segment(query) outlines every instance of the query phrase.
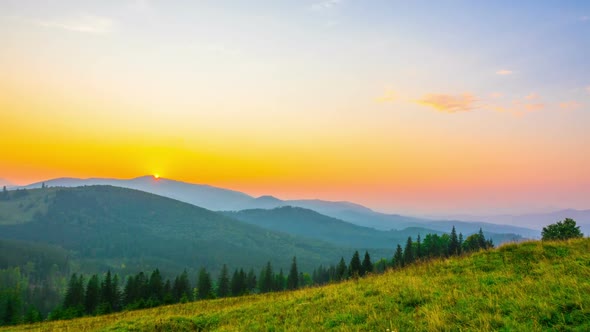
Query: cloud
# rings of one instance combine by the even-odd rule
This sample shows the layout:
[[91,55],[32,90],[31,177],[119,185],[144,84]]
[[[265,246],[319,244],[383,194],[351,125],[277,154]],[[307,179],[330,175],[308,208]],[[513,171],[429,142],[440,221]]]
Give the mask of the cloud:
[[520,98],[513,99],[508,105],[504,104],[486,103],[481,108],[498,112],[509,113],[515,116],[523,116],[524,114],[539,111],[545,109],[545,104],[540,101],[540,96],[534,92],[530,94]]
[[565,111],[571,111],[576,110],[582,107],[583,105],[575,101],[566,101],[568,102],[563,102],[559,104],[560,109],[564,110]]
[[438,112],[451,113],[471,111],[476,109],[475,103],[477,102],[477,98],[473,95],[469,93],[465,93],[461,95],[433,94],[428,94],[421,99],[415,102],[419,104],[435,108]]
[[310,7],[314,10],[327,10],[335,7],[343,1],[341,0],[325,0],[314,3]]
[[587,92],[590,93],[590,86],[587,86],[586,89]]
[[498,99],[503,97],[504,95],[502,93],[496,92],[494,92],[489,95],[489,96],[494,99]]
[[393,102],[394,101],[397,99],[397,94],[394,90],[390,88],[386,88],[383,94],[375,99],[376,102],[381,103]]
[[587,21],[590,21],[590,16],[582,16],[581,18],[580,16],[580,21],[585,21],[583,22]]
[[495,72],[497,73],[495,74],[504,76],[508,75],[510,75],[514,72],[513,71],[506,69],[502,69]]
[[59,20],[27,20],[30,22],[38,26],[52,28],[56,28],[83,33],[98,34],[104,34],[112,32],[115,23],[109,18],[101,17],[90,15],[82,15],[77,17]]

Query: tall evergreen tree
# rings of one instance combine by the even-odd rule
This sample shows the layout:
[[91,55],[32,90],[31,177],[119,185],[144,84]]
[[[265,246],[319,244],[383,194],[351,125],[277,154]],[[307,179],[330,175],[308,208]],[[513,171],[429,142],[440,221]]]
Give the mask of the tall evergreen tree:
[[98,277],[95,273],[89,280],[86,287],[85,302],[85,310],[86,314],[93,315],[96,311],[97,307],[100,302],[100,285]]
[[160,273],[159,269],[155,269],[152,273],[149,280],[149,294],[148,298],[151,302],[151,306],[157,306],[163,302],[164,294],[164,286],[163,279]]
[[257,286],[257,280],[256,275],[253,268],[251,268],[248,273],[246,279],[246,287],[248,292],[254,292]]
[[270,261],[268,261],[266,265],[261,271],[260,277],[259,280],[259,289],[261,293],[265,293],[270,292],[273,290],[274,279],[274,275]]
[[400,268],[404,266],[404,261],[403,252],[402,248],[400,244],[398,244],[393,258],[393,266],[397,268]]
[[366,251],[362,263],[362,267],[361,271],[363,276],[368,273],[372,273],[373,271],[373,265],[370,258],[368,251]]
[[337,267],[336,268],[336,280],[339,281],[343,280],[347,278],[347,266],[345,262],[343,257],[341,257],[341,259]]
[[281,267],[279,274],[278,273],[275,277],[274,288],[275,291],[281,291],[285,290],[287,280],[284,275],[283,270]]
[[207,299],[212,297],[212,284],[210,275],[206,270],[204,267],[200,269],[198,280],[198,286],[197,291],[199,300],[200,299]]
[[463,235],[460,231],[458,238],[459,244],[459,249],[458,247],[459,253],[460,254],[464,253],[463,252],[463,244],[464,242]]
[[360,256],[357,250],[355,252],[352,257],[349,266],[349,276],[353,277],[357,277],[361,275],[362,264],[361,263]]
[[454,256],[459,254],[459,242],[455,227],[456,226],[453,226],[451,231],[450,240],[448,248],[448,253],[450,256]]
[[411,264],[414,260],[413,246],[413,242],[411,237],[408,237],[404,251],[403,256],[404,265],[406,265]]
[[107,273],[101,284],[100,297],[101,302],[98,310],[100,314],[104,314],[112,312],[114,308],[115,298],[116,295],[114,291],[114,287],[112,275],[109,269]]
[[293,257],[293,258],[289,274],[287,278],[287,289],[292,290],[297,289],[299,286],[299,273],[297,267],[296,261],[296,257]]
[[416,258],[417,260],[421,259],[423,254],[422,253],[422,249],[421,238],[420,234],[418,234],[416,242]]
[[220,276],[219,274],[218,285],[217,294],[220,298],[229,296],[230,294],[230,282],[228,274],[227,266],[224,264],[221,271]]
[[478,233],[479,236],[478,241],[479,248],[484,249],[486,249],[486,239],[483,232],[482,228],[480,226],[480,229]]
[[188,273],[185,269],[182,274],[176,277],[173,286],[172,292],[174,301],[177,302],[185,302],[192,301],[192,294],[190,282],[188,277]]
[[68,310],[69,314],[75,317],[83,315],[85,306],[84,287],[84,279],[82,275],[79,276],[79,278],[75,272],[71,277],[67,287],[66,294],[64,300],[63,307]]

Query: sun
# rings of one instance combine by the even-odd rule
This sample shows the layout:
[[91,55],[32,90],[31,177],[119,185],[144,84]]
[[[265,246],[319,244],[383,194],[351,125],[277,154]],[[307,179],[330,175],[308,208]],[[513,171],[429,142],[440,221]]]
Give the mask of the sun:
[[154,179],[156,179],[156,180],[160,178],[160,175],[156,173],[156,174],[153,175]]

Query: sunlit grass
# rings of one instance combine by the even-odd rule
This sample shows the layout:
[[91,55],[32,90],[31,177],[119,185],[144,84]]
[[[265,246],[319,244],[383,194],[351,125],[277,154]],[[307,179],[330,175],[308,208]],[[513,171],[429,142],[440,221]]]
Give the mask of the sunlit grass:
[[564,242],[533,242],[506,245],[492,251],[476,253],[468,257],[420,263],[405,269],[322,287],[287,292],[196,302],[103,316],[14,327],[8,330],[57,330],[70,331],[91,330],[114,331],[186,331],[207,330],[230,331],[309,331],[326,330],[355,331],[406,331],[413,330],[436,331],[503,330],[507,331],[576,330],[590,330],[590,238]]

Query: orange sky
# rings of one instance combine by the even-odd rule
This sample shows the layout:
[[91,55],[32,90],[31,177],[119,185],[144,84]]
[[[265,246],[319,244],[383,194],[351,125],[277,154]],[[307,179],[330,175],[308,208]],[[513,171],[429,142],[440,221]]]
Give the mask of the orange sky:
[[[535,44],[536,53],[506,56],[520,40],[515,35],[541,43],[541,37],[528,25],[494,33],[506,37],[506,44],[492,47],[480,43],[477,32],[485,36],[487,27],[473,26],[474,34],[444,22],[439,29],[471,41],[468,45],[451,39],[443,45],[439,36],[409,22],[396,22],[375,8],[356,8],[350,1],[327,7],[293,3],[268,5],[256,25],[252,23],[253,13],[240,5],[221,11],[209,4],[193,4],[188,8],[146,1],[143,7],[108,4],[84,4],[66,2],[42,9],[23,1],[0,5],[8,15],[0,17],[0,118],[2,137],[0,144],[0,177],[19,185],[62,176],[130,178],[158,172],[162,177],[235,189],[254,195],[272,194],[281,198],[317,198],[355,201],[381,210],[401,213],[498,212],[529,211],[550,208],[590,208],[590,126],[590,80],[573,66],[587,66],[578,56],[582,36],[573,30],[586,28],[575,16],[552,32],[540,21],[532,23],[545,27],[544,44]],[[374,18],[364,21],[353,15],[361,9]],[[571,29],[570,40],[562,41],[563,29]],[[563,52],[558,57],[549,51],[560,45]],[[374,33],[381,30],[393,31],[380,37]],[[443,19],[433,11],[432,17],[434,21]],[[459,21],[468,17],[454,14]],[[281,5],[289,8],[287,17]]]

